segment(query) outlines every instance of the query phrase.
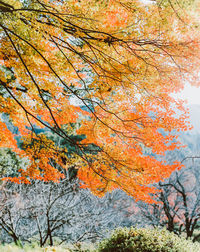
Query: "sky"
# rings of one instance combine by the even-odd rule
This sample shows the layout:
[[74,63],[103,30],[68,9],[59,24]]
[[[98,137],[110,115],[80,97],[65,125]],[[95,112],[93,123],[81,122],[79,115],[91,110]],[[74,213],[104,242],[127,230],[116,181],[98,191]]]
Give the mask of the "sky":
[[184,90],[175,95],[175,97],[188,100],[188,104],[186,106],[188,105],[190,116],[190,120],[193,126],[194,126],[193,133],[194,131],[197,132],[199,135],[200,131],[200,87],[197,87],[191,86],[188,82],[185,86]]
[[200,87],[196,87],[189,85],[191,84],[186,84],[184,90],[179,93],[176,94],[175,97],[182,98],[188,100],[188,104],[199,104],[200,106]]

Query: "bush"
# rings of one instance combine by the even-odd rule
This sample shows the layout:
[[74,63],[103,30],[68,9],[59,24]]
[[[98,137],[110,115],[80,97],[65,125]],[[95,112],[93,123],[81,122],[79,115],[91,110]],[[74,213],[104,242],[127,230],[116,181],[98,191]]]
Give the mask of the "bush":
[[192,241],[187,240],[183,237],[179,237],[176,235],[164,229],[151,229],[139,228],[141,229],[133,228],[122,228],[114,231],[110,238],[106,239],[100,243],[97,251],[100,252],[200,252],[200,243],[192,243]]

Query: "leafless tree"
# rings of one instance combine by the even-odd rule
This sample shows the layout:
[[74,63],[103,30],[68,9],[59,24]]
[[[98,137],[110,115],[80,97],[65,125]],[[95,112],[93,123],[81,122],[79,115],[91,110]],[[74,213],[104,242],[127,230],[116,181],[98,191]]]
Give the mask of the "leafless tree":
[[154,197],[157,203],[153,204],[147,204],[143,202],[139,202],[137,205],[139,208],[142,215],[146,221],[147,224],[155,226],[166,226],[168,230],[174,232],[178,234],[185,233],[187,238],[192,238],[195,242],[200,236],[199,232],[196,235],[196,231],[199,226],[200,214],[200,172],[198,163],[194,160],[192,164],[188,165],[187,168],[183,168],[179,171],[174,172],[169,179],[165,180],[164,182],[160,182],[157,186],[159,190]]
[[[129,203],[128,197],[122,191],[116,191],[101,198],[96,197],[87,190],[83,190],[79,188],[78,180],[70,181],[66,179],[57,184],[34,181],[31,185],[17,184],[8,184],[0,191],[1,199],[0,225],[2,229],[1,236],[1,240],[6,242],[13,241],[17,244],[20,242],[30,242],[34,240],[38,241],[41,247],[47,244],[53,245],[55,240],[60,243],[71,241],[74,242],[89,240],[95,241],[105,236],[109,230],[121,225],[123,225]],[[123,198],[128,200],[121,200]]]

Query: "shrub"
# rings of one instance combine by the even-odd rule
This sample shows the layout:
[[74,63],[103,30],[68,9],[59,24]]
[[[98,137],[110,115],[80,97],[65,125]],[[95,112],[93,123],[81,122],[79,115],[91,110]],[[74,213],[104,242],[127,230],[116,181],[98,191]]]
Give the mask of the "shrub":
[[113,233],[110,238],[106,239],[100,243],[97,251],[100,252],[200,252],[200,245],[197,243],[192,243],[192,241],[187,240],[183,237],[179,237],[176,235],[164,229],[151,229],[139,228],[141,229],[133,228],[123,228],[119,229],[116,229]]

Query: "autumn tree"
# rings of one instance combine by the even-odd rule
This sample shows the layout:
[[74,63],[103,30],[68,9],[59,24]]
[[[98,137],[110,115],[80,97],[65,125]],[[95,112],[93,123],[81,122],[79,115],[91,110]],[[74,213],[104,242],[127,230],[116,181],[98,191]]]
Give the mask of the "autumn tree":
[[[156,159],[156,155],[162,155],[168,150],[172,150],[180,146],[173,132],[188,129],[186,112],[181,102],[172,98],[171,93],[182,89],[186,78],[196,84],[197,67],[199,63],[199,44],[198,1],[166,0],[146,3],[142,1],[114,0],[105,1],[87,0],[80,1],[72,0],[67,1],[33,0],[28,1],[10,0],[0,0],[0,27],[1,31],[0,44],[1,48],[0,57],[1,61],[0,74],[0,113],[9,115],[9,119],[13,127],[17,128],[17,133],[12,131],[1,116],[0,126],[1,132],[1,147],[9,147],[22,156],[26,156],[31,160],[28,169],[22,169],[20,178],[10,178],[10,181],[30,183],[30,178],[48,181],[58,181],[63,177],[63,173],[51,165],[50,159],[67,170],[70,162],[76,164],[78,176],[83,182],[83,187],[88,187],[95,193],[99,195],[118,187],[135,197],[148,200],[147,194],[153,190],[148,185],[170,175],[173,170],[181,167],[180,163],[168,164]],[[75,148],[74,155],[68,155],[68,148],[59,146],[44,134],[38,133],[38,129],[49,129]],[[85,140],[77,141],[72,138],[70,126],[65,125],[77,125],[76,134],[85,136]],[[22,149],[18,148],[16,134],[20,135],[24,143]],[[144,149],[149,149],[154,155],[144,155]]]

